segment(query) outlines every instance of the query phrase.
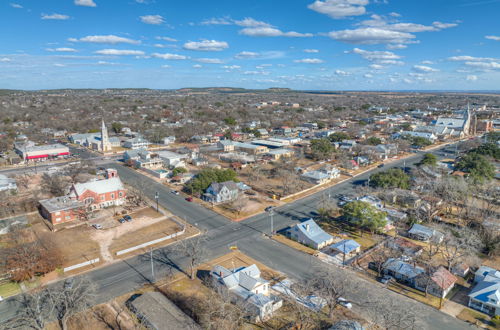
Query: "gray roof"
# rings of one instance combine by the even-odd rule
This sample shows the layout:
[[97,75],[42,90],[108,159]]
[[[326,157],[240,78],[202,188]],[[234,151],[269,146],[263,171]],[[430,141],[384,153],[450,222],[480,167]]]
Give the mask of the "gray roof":
[[407,232],[414,235],[418,235],[428,237],[429,239],[433,237],[434,236],[438,237],[442,237],[442,233],[439,232],[431,228],[418,224],[414,224],[410,230]]
[[235,190],[239,190],[238,186],[237,185],[234,181],[227,181],[221,183],[213,182],[210,186],[212,190],[215,194],[217,194],[221,191],[223,187],[225,187],[231,191]]
[[343,253],[348,254],[360,247],[360,244],[353,240],[349,239],[350,240],[343,240],[339,242],[338,242],[331,246],[334,249]]
[[418,266],[414,267],[414,266],[403,261],[399,259],[391,258],[390,258],[384,263],[383,268],[389,270],[390,270],[396,273],[404,275],[408,278],[411,279],[422,273],[424,273],[424,269]]
[[42,200],[38,201],[47,211],[51,213],[61,211],[74,209],[85,206],[82,202],[70,198],[66,196],[58,197]]
[[312,241],[318,244],[328,241],[332,239],[332,236],[327,233],[322,229],[311,219],[308,220],[303,222],[296,225],[295,227],[299,230],[307,237]]
[[152,328],[158,330],[183,329],[201,329],[194,321],[161,293],[159,292],[146,292],[129,303],[129,307],[136,313],[138,317],[148,328]]

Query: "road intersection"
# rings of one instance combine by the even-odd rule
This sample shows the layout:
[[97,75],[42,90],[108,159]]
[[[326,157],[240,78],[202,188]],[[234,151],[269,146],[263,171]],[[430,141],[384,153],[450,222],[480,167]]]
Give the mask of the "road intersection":
[[[155,193],[159,192],[159,202],[161,206],[203,231],[205,239],[204,246],[207,251],[206,261],[230,252],[229,247],[235,245],[245,254],[290,277],[297,280],[310,278],[320,266],[325,268],[325,264],[316,258],[270,239],[266,235],[270,230],[269,215],[259,214],[240,222],[236,223],[198,204],[185,201],[183,197],[172,194],[166,186],[158,183],[129,168],[110,163],[109,166],[117,167],[120,176],[124,182],[140,189],[144,195],[153,200]],[[354,303],[355,309],[363,316],[371,307],[367,302],[379,299],[392,299],[402,306],[407,306],[408,310],[417,311],[421,329],[470,329],[469,325],[435,309],[393,292],[360,277],[351,270],[330,266],[333,272],[340,277],[345,276],[352,278],[361,289],[345,297]],[[138,288],[151,281],[150,259],[148,255],[137,256],[99,268],[86,274],[99,288],[98,303],[104,302]],[[274,229],[279,230],[310,216],[312,211],[316,211],[318,202],[326,195],[354,194],[356,184],[368,179],[371,174],[393,167],[411,167],[421,159],[423,153],[418,153],[407,158],[394,161],[382,168],[377,168],[347,181],[275,209],[274,218]],[[171,246],[155,250],[155,268],[156,278],[166,275],[171,267],[165,261],[165,255],[182,269],[187,263],[186,259],[172,250]],[[17,306],[13,299],[0,303],[0,323],[14,316]],[[432,152],[440,156],[440,148]]]

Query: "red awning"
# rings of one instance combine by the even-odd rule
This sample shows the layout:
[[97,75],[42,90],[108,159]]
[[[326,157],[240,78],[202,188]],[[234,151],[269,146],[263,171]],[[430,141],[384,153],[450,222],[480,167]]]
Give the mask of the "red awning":
[[68,152],[65,152],[57,154],[60,156],[65,155],[70,155],[70,153]]
[[25,158],[30,159],[46,158],[50,157],[49,156],[48,154],[44,154],[42,155],[38,155],[28,156]]

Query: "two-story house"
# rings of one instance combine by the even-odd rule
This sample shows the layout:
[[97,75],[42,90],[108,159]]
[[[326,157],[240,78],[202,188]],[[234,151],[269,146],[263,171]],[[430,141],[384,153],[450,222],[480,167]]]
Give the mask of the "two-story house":
[[227,181],[221,183],[213,182],[206,190],[202,197],[205,201],[216,204],[229,202],[234,200],[238,198],[239,193],[239,189],[236,183],[232,181]]
[[271,314],[282,306],[282,300],[270,294],[269,289],[270,283],[261,277],[261,272],[257,266],[254,264],[247,267],[242,267],[231,270],[219,265],[214,267],[210,274],[216,281],[216,283],[224,288],[243,304],[243,307],[253,314],[256,320],[263,321],[273,315]]
[[476,271],[474,281],[475,285],[469,294],[469,301],[468,306],[475,309],[493,316],[497,316],[500,315],[500,271],[486,266],[482,266]]

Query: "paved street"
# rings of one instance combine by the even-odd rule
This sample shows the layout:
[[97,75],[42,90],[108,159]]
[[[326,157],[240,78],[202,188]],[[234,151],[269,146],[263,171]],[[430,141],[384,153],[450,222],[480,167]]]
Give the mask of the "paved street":
[[[148,198],[153,199],[155,192],[159,193],[159,204],[204,231],[204,235],[207,239],[205,245],[208,252],[206,260],[228,253],[230,245],[237,245],[242,252],[274,269],[284,273],[291,278],[300,279],[311,277],[317,267],[326,267],[323,263],[315,258],[265,237],[262,233],[270,233],[270,221],[268,215],[260,214],[239,223],[234,223],[219,215],[197,204],[185,201],[183,197],[172,194],[168,188],[126,167],[109,164],[109,166],[117,167],[123,181],[139,188]],[[356,310],[363,314],[369,306],[365,302],[373,301],[375,297],[382,299],[393,299],[403,306],[408,306],[408,310],[412,310],[417,312],[422,329],[471,329],[468,325],[450,316],[410,299],[387,290],[380,286],[367,281],[348,270],[330,266],[339,277],[348,276],[358,283],[360,289],[345,298],[352,300]],[[85,274],[99,286],[98,302],[103,302],[139,287],[151,280],[150,260],[148,255],[141,255],[100,268]],[[278,230],[287,226],[302,218],[310,216],[310,211],[316,211],[317,203],[325,195],[352,194],[355,188],[352,184],[368,179],[369,175],[392,167],[411,166],[420,160],[422,154],[418,153],[405,160],[399,160],[385,166],[318,193],[276,209],[274,220],[274,229]],[[155,250],[155,270],[157,277],[166,274],[169,267],[165,262],[165,255],[182,269],[186,262],[182,257],[171,252],[169,247]],[[0,323],[15,315],[16,305],[11,299],[0,304]]]

